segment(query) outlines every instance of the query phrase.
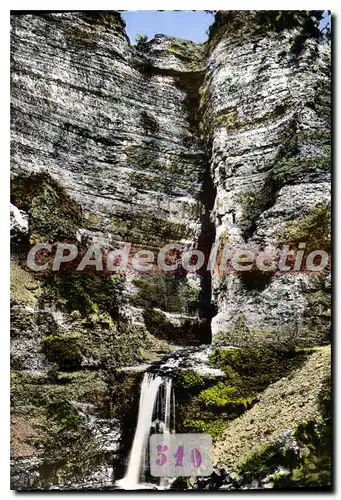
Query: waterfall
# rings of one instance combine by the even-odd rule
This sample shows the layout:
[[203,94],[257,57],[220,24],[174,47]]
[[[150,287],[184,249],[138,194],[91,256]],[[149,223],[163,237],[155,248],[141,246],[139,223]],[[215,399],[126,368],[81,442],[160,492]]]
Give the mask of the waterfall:
[[[126,489],[136,489],[147,487],[146,480],[146,473],[148,472],[149,440],[150,433],[162,433],[166,434],[174,431],[175,427],[175,403],[172,385],[172,379],[168,376],[163,376],[159,373],[150,373],[146,372],[142,381],[141,387],[137,425],[129,458],[127,470],[124,478],[117,482],[117,486]],[[168,368],[170,364],[162,366]],[[162,481],[163,485],[166,483]]]

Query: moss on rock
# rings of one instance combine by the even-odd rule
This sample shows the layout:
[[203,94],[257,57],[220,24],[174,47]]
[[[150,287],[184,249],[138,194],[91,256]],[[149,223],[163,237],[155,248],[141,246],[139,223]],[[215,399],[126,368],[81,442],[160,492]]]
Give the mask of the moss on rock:
[[185,371],[179,375],[175,382],[176,397],[178,404],[178,432],[210,432],[215,442],[230,421],[236,418],[254,405],[258,399],[258,394],[271,384],[288,375],[294,370],[300,367],[306,358],[307,353],[303,351],[279,352],[272,349],[216,349],[210,357],[210,363],[213,367],[221,369],[225,374],[220,378],[202,377],[194,373]]
[[66,268],[56,273],[51,273],[44,278],[45,287],[44,294],[41,298],[42,302],[54,300],[55,302],[59,300],[61,306],[71,313],[77,309],[84,317],[93,314],[106,312],[114,318],[118,318],[119,306],[122,300],[123,282],[122,277],[114,275],[110,276],[93,272],[81,272],[71,268]]
[[81,18],[88,24],[94,28],[99,27],[119,35],[124,35],[126,38],[125,29],[125,22],[118,11],[87,11],[80,13]]
[[30,272],[19,264],[18,260],[11,259],[10,289],[11,295],[11,301],[18,303],[22,303],[28,305],[33,306],[37,305],[38,300],[41,293],[41,282],[35,279],[34,274]]
[[119,236],[125,241],[143,244],[163,246],[168,242],[172,241],[176,241],[188,238],[190,235],[190,231],[187,225],[182,222],[172,222],[150,215],[135,214],[133,215],[121,214],[123,215],[116,215],[112,217],[112,231]]
[[79,342],[79,337],[73,336],[63,336],[60,335],[56,336],[49,336],[44,338],[42,342],[42,351],[50,362],[56,363],[61,371],[74,371],[80,369],[82,359]]
[[[287,488],[331,486],[331,458],[332,432],[331,419],[332,415],[331,392],[331,379],[329,375],[324,381],[322,390],[319,396],[319,407],[321,418],[316,420],[306,420],[298,423],[290,432],[290,437],[283,442],[279,441],[266,443],[258,447],[253,451],[245,456],[238,466],[237,471],[243,481],[250,482],[254,480],[261,480],[268,476],[272,487],[276,489]],[[280,465],[285,469],[285,473],[275,474]]]
[[299,243],[306,243],[306,251],[318,250],[323,250],[329,253],[331,249],[331,217],[330,206],[327,204],[319,204],[306,215],[296,220],[289,221],[277,238],[279,244],[285,244],[297,247]]
[[138,288],[138,292],[132,299],[135,305],[146,308],[159,308],[165,311],[177,313],[192,314],[196,313],[198,309],[198,300],[199,290],[190,285],[187,281],[185,277],[181,277],[173,275],[166,275],[162,276],[150,276],[133,281]]
[[29,213],[29,230],[31,243],[44,242],[48,241],[53,242],[67,240],[75,240],[76,236],[76,232],[81,223],[81,209],[77,203],[66,193],[65,189],[46,172],[34,173],[28,176],[17,176],[12,179],[11,184],[11,202],[20,209]]
[[[294,37],[300,39],[308,36],[320,37],[318,25],[324,11],[280,11],[259,10],[246,12],[242,11],[217,11],[214,22],[209,29],[209,39],[207,45],[208,53],[212,52],[219,42],[223,39],[228,39],[231,44],[238,43],[245,40],[249,41],[258,37],[266,35],[272,32],[280,32],[284,30],[299,30],[299,33]],[[295,48],[297,54],[299,47]]]

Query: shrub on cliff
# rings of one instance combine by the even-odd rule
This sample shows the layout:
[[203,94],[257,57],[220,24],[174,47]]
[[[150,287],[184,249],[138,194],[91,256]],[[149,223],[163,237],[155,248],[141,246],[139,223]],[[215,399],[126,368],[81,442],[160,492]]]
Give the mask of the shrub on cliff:
[[122,300],[123,280],[120,276],[107,276],[102,274],[81,272],[75,270],[71,268],[67,268],[59,272],[47,276],[45,282],[48,287],[46,299],[51,299],[51,297],[62,300],[67,311],[71,312],[75,310],[79,311],[84,315],[101,312],[107,312],[114,318],[118,318],[119,308]]
[[148,41],[148,35],[144,34],[137,34],[136,37],[136,47],[139,49],[143,49]]
[[134,280],[134,284],[138,287],[138,291],[136,295],[133,299],[134,303],[138,306],[147,308],[150,307],[159,308],[165,311],[191,314],[197,311],[198,305],[198,290],[193,287],[184,279],[173,275],[168,276],[149,276],[142,279]]
[[77,412],[70,402],[66,400],[61,399],[50,402],[47,407],[47,413],[48,417],[56,420],[61,426],[63,430],[73,430],[79,428],[80,424],[79,416]]
[[51,336],[45,337],[42,342],[42,350],[49,361],[57,364],[60,370],[65,371],[76,370],[81,367],[82,355],[81,357],[79,342],[77,338],[57,335],[55,336]]
[[306,353],[303,351],[295,351],[283,352],[272,349],[264,348],[242,348],[240,349],[216,349],[210,357],[210,362],[212,366],[222,369],[226,374],[227,379],[239,389],[237,394],[244,397],[254,395],[262,391],[269,385],[283,377],[288,375],[293,370],[299,368],[306,358]]

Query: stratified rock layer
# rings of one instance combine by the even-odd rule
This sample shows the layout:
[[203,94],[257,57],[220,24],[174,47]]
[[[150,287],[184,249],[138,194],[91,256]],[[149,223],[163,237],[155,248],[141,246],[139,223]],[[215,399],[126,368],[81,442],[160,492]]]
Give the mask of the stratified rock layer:
[[[221,23],[219,32],[211,39],[205,81],[201,89],[202,107],[204,111],[203,131],[211,148],[211,175],[217,192],[212,217],[216,229],[216,242],[229,244],[233,250],[250,249],[256,254],[265,249],[293,242],[281,235],[294,222],[298,240],[309,245],[310,240],[314,240],[314,250],[326,250],[323,242],[331,236],[328,222],[323,228],[324,234],[319,242],[313,233],[321,230],[321,220],[307,232],[303,230],[307,216],[313,219],[318,206],[330,211],[330,46],[312,35],[303,38],[298,28],[275,30],[275,26],[267,27],[265,32],[260,30],[257,12],[241,13],[237,11],[228,13]],[[213,341],[238,342],[238,319],[243,322],[244,332],[252,340],[253,332],[276,342],[270,331],[279,331],[294,336],[297,329],[301,332],[298,341],[309,344],[324,341],[326,330],[317,319],[308,318],[311,294],[321,291],[324,312],[320,314],[328,321],[328,290],[323,281],[317,284],[306,272],[283,273],[272,275],[242,272],[243,277],[228,273],[213,276],[213,296],[218,313],[212,320]]]

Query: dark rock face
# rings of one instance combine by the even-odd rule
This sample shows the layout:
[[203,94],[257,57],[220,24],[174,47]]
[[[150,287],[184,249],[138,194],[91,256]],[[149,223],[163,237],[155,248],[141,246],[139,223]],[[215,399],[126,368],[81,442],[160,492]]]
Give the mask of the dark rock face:
[[228,473],[225,469],[221,468],[215,468],[210,476],[202,478],[201,477],[197,478],[193,486],[193,490],[213,491],[220,490],[232,490],[239,489],[240,485],[238,481]]

